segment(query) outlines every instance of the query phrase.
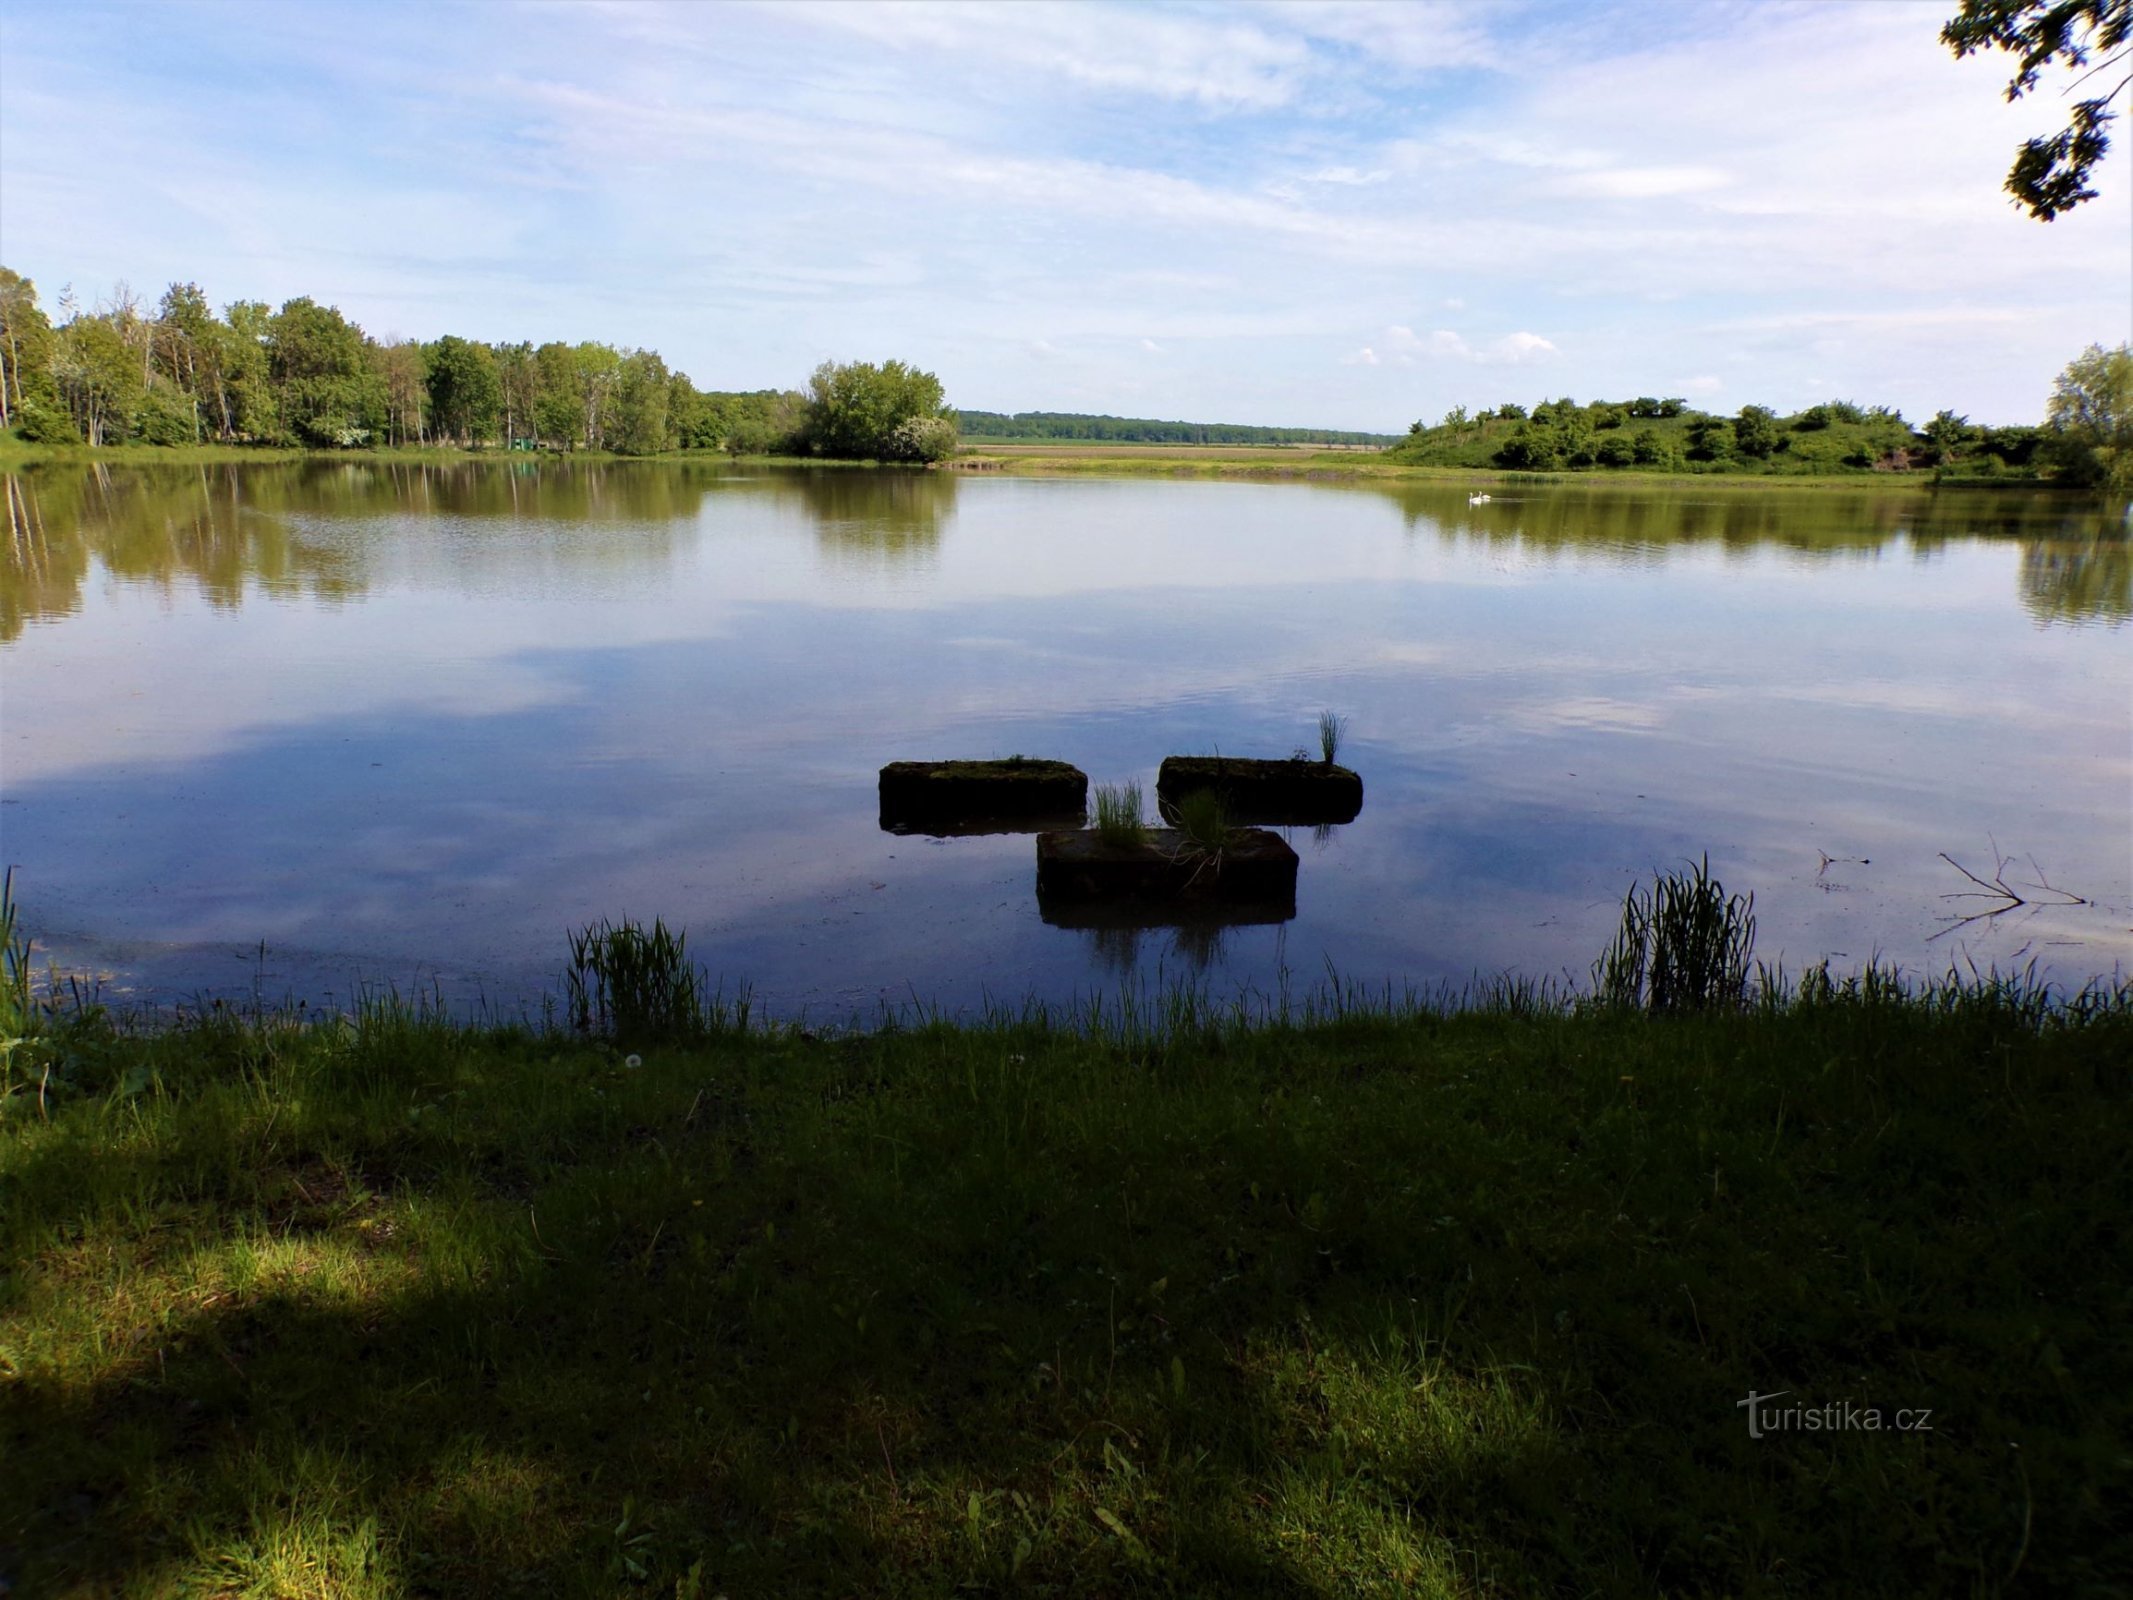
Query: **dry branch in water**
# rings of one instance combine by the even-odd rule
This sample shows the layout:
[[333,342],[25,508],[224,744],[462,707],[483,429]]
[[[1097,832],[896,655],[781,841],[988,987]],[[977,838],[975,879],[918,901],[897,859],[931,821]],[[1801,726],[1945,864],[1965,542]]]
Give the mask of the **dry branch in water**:
[[[2023,884],[2020,889],[2008,883],[2005,874],[2012,858],[2001,855],[1994,840],[1992,844],[1995,861],[1993,877],[1987,879],[1970,870],[1945,852],[1939,852],[1940,858],[1979,887],[1970,891],[1958,891],[1943,895],[1942,899],[1983,898],[2001,902],[1981,910],[1952,919],[1948,926],[1929,938],[1930,942],[1975,922],[1991,920],[2014,910],[2027,907],[2088,905],[2088,899],[2050,884],[2033,856],[2028,857],[2037,881]],[[2031,897],[2040,894],[2057,898],[2039,900]]]

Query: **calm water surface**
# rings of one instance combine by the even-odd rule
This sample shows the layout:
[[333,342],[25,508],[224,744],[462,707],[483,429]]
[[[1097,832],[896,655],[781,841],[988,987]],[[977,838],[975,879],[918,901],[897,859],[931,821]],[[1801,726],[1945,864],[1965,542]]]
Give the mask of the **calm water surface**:
[[[11,479],[0,619],[5,686],[0,828],[30,932],[62,965],[103,973],[107,996],[165,1002],[207,993],[336,1000],[383,982],[519,1008],[556,989],[566,930],[598,917],[666,918],[730,990],[745,980],[774,1012],[836,1019],[914,1000],[951,1007],[1192,977],[1219,993],[1307,988],[1325,975],[1417,986],[1504,971],[1584,979],[1634,878],[1706,853],[1728,888],[1755,890],[1764,958],[2038,967],[2065,982],[2133,965],[2133,573],[2123,527],[2067,503],[2017,495],[1529,487],[1469,508],[1463,490],[1418,487],[499,464],[40,470]],[[1352,826],[1290,832],[1303,860],[1293,922],[1212,930],[1052,928],[1039,917],[1028,836],[928,839],[879,829],[874,774],[889,759],[1027,754],[1071,759],[1099,782],[1153,777],[1168,752],[1288,756],[1325,707],[1345,715],[1368,798]],[[2012,883],[2045,880],[2087,901],[1955,924],[1984,907],[1942,852],[1990,877],[1997,847]]]

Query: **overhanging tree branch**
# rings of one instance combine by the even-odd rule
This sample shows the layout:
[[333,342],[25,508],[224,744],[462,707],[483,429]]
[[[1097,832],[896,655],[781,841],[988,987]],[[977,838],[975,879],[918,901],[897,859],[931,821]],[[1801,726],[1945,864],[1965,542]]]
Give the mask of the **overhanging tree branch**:
[[[2004,94],[2010,103],[2036,88],[2044,71],[2057,65],[2081,73],[2069,90],[2101,71],[2125,63],[2127,39],[2133,35],[2133,0],[1964,0],[1960,12],[1943,27],[1939,38],[1960,58],[1991,49],[2018,56],[2018,67]],[[2036,219],[2048,221],[2097,195],[2088,180],[2110,145],[2106,127],[2116,116],[2109,106],[2133,79],[2129,70],[2106,95],[2076,101],[2068,125],[2053,137],[2028,139],[2018,152],[2004,187]],[[2092,56],[2104,58],[2091,68]]]

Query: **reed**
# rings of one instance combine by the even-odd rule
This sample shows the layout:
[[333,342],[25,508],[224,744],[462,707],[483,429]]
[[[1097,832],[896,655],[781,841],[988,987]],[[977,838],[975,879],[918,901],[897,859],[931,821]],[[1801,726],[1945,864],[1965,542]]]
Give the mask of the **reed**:
[[574,1031],[624,1044],[660,1043],[696,1037],[708,1031],[700,973],[686,958],[686,931],[668,931],[657,917],[649,931],[627,918],[618,924],[602,920],[569,935],[570,963],[565,975],[567,1016]]
[[1236,831],[1230,821],[1227,809],[1218,791],[1202,789],[1186,794],[1176,807],[1176,825],[1184,852],[1212,859],[1219,858],[1231,842]]
[[1649,890],[1634,884],[1625,899],[1616,937],[1593,967],[1595,998],[1606,1007],[1670,1014],[1736,1009],[1744,1002],[1755,935],[1752,894],[1729,896],[1710,873],[1707,853],[1688,873],[1657,873]]
[[1105,845],[1121,848],[1131,848],[1146,842],[1148,829],[1143,817],[1143,793],[1137,780],[1119,784],[1097,786],[1094,799],[1094,826]]
[[1337,755],[1347,730],[1347,719],[1329,710],[1319,712],[1317,723],[1319,742],[1323,765],[1330,768],[1335,764]]

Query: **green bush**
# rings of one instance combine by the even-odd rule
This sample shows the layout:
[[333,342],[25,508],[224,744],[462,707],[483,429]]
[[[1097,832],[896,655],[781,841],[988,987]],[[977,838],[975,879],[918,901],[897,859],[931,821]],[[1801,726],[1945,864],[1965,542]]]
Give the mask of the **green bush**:
[[62,410],[27,401],[16,411],[16,433],[26,443],[50,446],[79,445],[82,440],[70,417]]

